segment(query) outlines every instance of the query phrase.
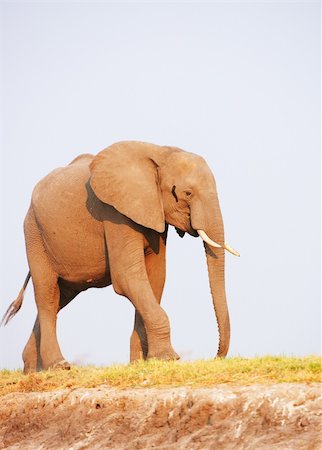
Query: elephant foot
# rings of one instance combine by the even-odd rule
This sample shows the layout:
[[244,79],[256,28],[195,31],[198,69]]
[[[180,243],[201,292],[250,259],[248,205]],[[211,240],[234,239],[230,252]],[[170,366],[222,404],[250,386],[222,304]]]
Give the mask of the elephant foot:
[[150,359],[155,358],[155,359],[168,361],[173,360],[179,360],[180,358],[180,356],[173,350],[170,350],[166,351],[161,351],[149,352],[147,358],[148,359]]
[[137,333],[135,332],[134,332],[131,337],[130,344],[130,363],[140,360],[144,359],[145,361],[147,354],[147,343],[142,343]]
[[37,371],[37,369],[36,365],[24,364],[24,366],[23,373],[26,374],[32,373]]
[[41,358],[25,358],[24,360],[24,364],[23,373],[26,374],[42,371],[42,365],[40,359]]
[[130,363],[134,363],[134,362],[142,360],[147,358],[144,358],[142,350],[140,351],[132,351],[132,349],[131,348],[130,355]]
[[56,369],[70,370],[71,368],[71,364],[64,359],[59,361],[58,361],[54,363],[48,367],[48,370],[58,370]]

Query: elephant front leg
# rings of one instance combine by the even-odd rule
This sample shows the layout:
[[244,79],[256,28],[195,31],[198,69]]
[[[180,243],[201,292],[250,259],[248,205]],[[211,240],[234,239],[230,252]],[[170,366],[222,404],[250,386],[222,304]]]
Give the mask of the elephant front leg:
[[[136,270],[139,270],[139,273],[135,274],[130,270],[124,269],[121,279],[112,276],[113,286],[116,292],[128,298],[136,308],[137,312],[141,317],[144,324],[147,339],[147,358],[154,358],[168,360],[179,359],[179,357],[173,349],[170,340],[170,330],[169,321],[165,311],[161,308],[154,295],[148,278],[146,274],[144,261],[141,263],[136,264]],[[143,357],[146,343],[143,342],[142,351]]]
[[146,331],[142,318],[136,309],[135,311],[134,328],[130,340],[130,362],[132,362],[143,359],[147,359],[148,353],[148,343]]
[[[166,243],[166,234],[162,235],[163,236],[157,235],[158,243],[157,248],[157,252],[153,251],[151,248],[146,252],[145,257],[146,272],[156,300],[160,304],[165,282],[165,277],[166,267],[165,263]],[[130,341],[130,361],[133,362],[140,359],[147,359],[148,353],[148,341],[145,326],[141,316],[136,309],[135,314],[134,327]]]
[[[148,276],[144,252],[144,239],[142,233],[125,224],[104,222],[111,274],[112,282],[115,291],[119,294],[127,297],[133,304],[142,319],[146,333],[148,349],[147,358],[155,358],[168,360],[179,358],[173,349],[170,340],[170,329],[168,317],[165,312],[160,306],[157,300]],[[140,350],[135,350],[134,346],[133,353],[140,354]]]

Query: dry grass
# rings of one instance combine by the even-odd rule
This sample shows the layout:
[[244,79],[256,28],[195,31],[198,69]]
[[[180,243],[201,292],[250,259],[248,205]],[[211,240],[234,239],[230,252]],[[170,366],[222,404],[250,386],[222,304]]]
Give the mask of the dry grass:
[[67,388],[86,387],[90,388],[105,385],[122,389],[128,388],[189,386],[194,387],[208,387],[220,384],[249,385],[256,383],[264,383],[302,382],[308,383],[321,381],[321,361],[319,357],[315,356],[300,358],[278,357],[267,356],[267,357],[247,359],[243,358],[232,358],[213,360],[203,360],[191,362],[166,362],[153,360],[126,365],[116,365],[108,367],[74,367],[69,371],[60,370],[35,373],[24,376],[21,371],[14,371],[4,370],[0,371],[0,395],[15,392],[36,392],[57,390]]

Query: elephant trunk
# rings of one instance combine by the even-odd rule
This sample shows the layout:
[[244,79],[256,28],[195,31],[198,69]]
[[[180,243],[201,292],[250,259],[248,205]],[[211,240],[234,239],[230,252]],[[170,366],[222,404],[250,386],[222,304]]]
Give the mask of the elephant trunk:
[[230,340],[230,323],[225,290],[225,272],[224,274],[225,256],[224,249],[219,248],[214,251],[208,244],[204,243],[208,269],[210,288],[219,331],[219,344],[218,346],[217,357],[225,357],[228,352]]
[[230,340],[230,326],[229,315],[226,298],[225,285],[225,260],[224,237],[224,227],[218,199],[216,194],[201,202],[195,202],[191,209],[191,219],[193,228],[197,230],[203,230],[209,238],[221,247],[213,247],[204,241],[208,270],[209,280],[212,298],[218,326],[219,336],[219,344],[217,357],[225,357],[228,352]]

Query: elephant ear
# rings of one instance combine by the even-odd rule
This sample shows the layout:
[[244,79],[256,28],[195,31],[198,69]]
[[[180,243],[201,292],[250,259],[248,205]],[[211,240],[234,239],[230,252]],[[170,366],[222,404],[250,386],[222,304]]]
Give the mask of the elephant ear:
[[159,179],[158,166],[152,157],[151,145],[143,143],[136,143],[121,143],[115,144],[100,152],[94,159],[90,165],[91,176],[90,180],[90,184],[97,197],[103,202],[112,206],[120,212],[135,222],[143,226],[154,230],[161,233],[165,231],[165,221]]

